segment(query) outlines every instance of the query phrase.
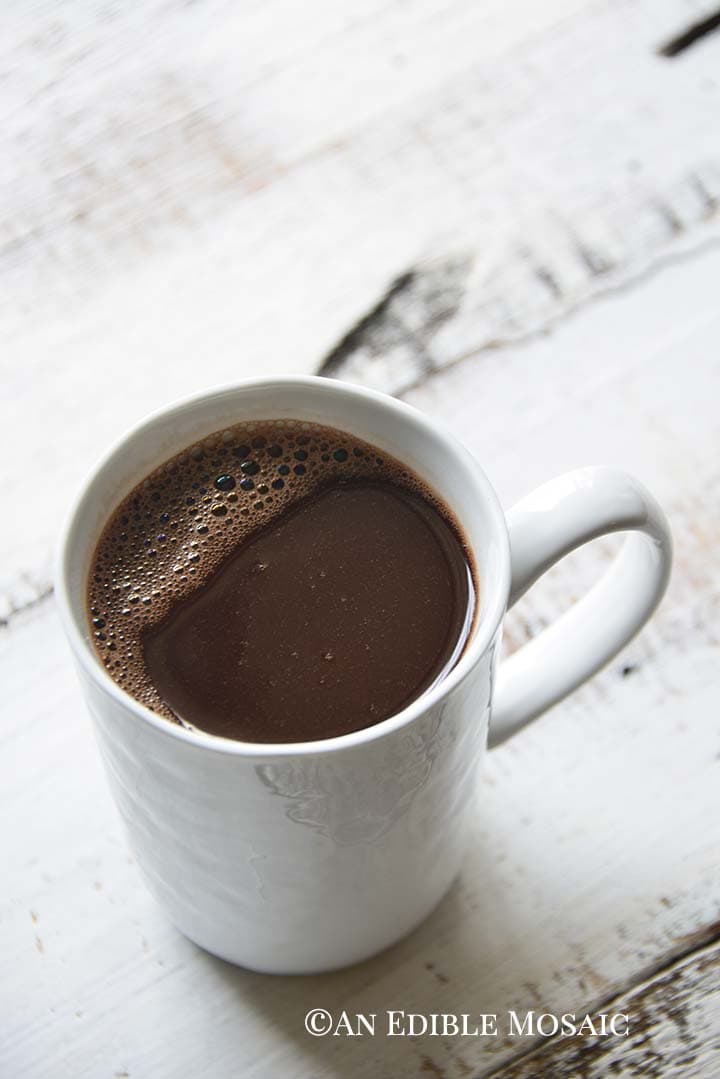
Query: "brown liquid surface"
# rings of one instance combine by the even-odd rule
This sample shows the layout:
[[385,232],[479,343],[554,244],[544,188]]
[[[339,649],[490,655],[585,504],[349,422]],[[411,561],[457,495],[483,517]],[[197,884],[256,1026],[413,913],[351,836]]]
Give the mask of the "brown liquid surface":
[[474,590],[466,550],[448,511],[405,467],[374,448],[332,429],[289,421],[239,426],[206,439],[151,474],[117,509],[99,541],[89,579],[88,602],[95,648],[113,678],[140,701],[169,719],[227,737],[251,742],[295,742],[335,736],[372,725],[399,711],[445,674],[459,657],[472,620]]

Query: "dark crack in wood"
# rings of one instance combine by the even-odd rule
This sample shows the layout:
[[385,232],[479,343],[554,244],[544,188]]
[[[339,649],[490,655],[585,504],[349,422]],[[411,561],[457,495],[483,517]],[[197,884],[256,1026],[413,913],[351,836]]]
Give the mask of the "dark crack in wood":
[[658,54],[666,58],[674,58],[682,53],[709,34],[720,29],[720,10],[692,24],[686,29],[668,41],[657,50]]
[[462,255],[420,264],[395,279],[378,301],[343,337],[322,361],[319,371],[320,375],[352,379],[356,374],[359,381],[382,384],[385,380],[382,372],[390,364],[402,367],[406,374],[404,381],[412,385],[434,370],[430,345],[433,334],[456,313],[464,295],[466,282],[472,266],[472,257]]
[[[497,354],[508,348],[525,347],[553,332],[560,324],[570,320],[587,307],[612,297],[625,295],[675,266],[681,265],[720,247],[720,236],[710,235],[683,249],[670,249],[645,264],[627,271],[625,275],[617,277],[597,271],[593,276],[600,284],[592,291],[574,299],[565,306],[552,308],[538,325],[485,337],[468,349],[461,349],[440,364],[398,372],[392,356],[385,356],[383,364],[378,363],[373,371],[364,361],[360,351],[349,349],[339,356],[339,345],[326,357],[318,373],[370,386],[388,393],[402,396],[422,383],[424,379],[443,369],[460,363],[476,361],[487,355]],[[466,303],[472,303],[473,296],[468,291]],[[327,368],[332,357],[332,370]]]
[[485,1074],[486,1079],[534,1079],[550,1075],[555,1079],[603,1079],[607,1076],[652,1076],[662,1079],[672,1076],[687,1078],[718,1074],[708,1069],[720,1053],[720,1027],[707,1028],[707,1021],[720,1010],[720,922],[714,922],[678,943],[680,948],[654,972],[644,975],[640,982],[591,1008],[591,1015],[622,1013],[630,1016],[628,1037],[551,1037]]
[[576,252],[580,261],[584,266],[590,277],[598,277],[609,273],[613,268],[613,264],[606,256],[589,246],[578,242],[576,245]]
[[40,606],[53,595],[54,590],[51,583],[33,586],[35,590],[33,595],[22,603],[16,603],[9,599],[5,605],[5,612],[0,618],[0,629],[8,629],[15,620],[25,613]]
[[692,185],[704,207],[706,218],[710,218],[716,213],[718,206],[718,202],[717,197],[710,192],[701,177],[697,175],[693,175],[690,179]]

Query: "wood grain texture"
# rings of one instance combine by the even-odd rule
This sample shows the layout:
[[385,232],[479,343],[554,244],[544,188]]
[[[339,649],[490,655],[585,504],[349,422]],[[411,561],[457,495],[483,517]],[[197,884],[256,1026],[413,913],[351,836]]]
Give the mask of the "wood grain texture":
[[[2,131],[0,138],[0,361],[3,378],[0,499],[13,524],[0,534],[0,812],[3,864],[0,904],[0,1077],[32,1079],[68,1074],[77,1079],[197,1079],[479,1077],[493,1075],[715,1075],[717,949],[691,954],[712,938],[720,913],[720,790],[718,466],[720,129],[717,36],[669,62],[656,49],[714,6],[697,0],[554,0],[550,3],[449,0],[226,4],[147,3],[137,7],[89,3],[7,5],[0,16]],[[397,391],[450,428],[476,454],[506,505],[556,472],[595,462],[626,467],[648,483],[670,514],[678,551],[671,589],[656,619],[603,674],[490,757],[481,780],[476,840],[459,882],[425,926],[385,955],[343,973],[306,979],[263,978],[214,961],[178,935],[148,897],[124,844],[50,597],[48,555],[71,492],[97,455],[132,422],[175,396],[250,374],[315,370],[325,357],[327,372]],[[619,997],[646,1023],[628,1056],[612,1044],[582,1055],[577,1046],[439,1039],[310,1039],[302,1024],[307,1008],[473,1012],[589,1010]],[[512,650],[544,627],[603,570],[616,546],[607,540],[575,554],[545,577],[506,619],[506,645]]]
[[452,0],[319,2],[304,8],[285,0],[237,5],[218,0],[189,4],[150,0],[138,9],[91,0],[59,6],[38,3],[5,5],[0,16],[3,124],[0,129],[0,360],[4,389],[0,457],[12,460],[21,446],[26,468],[43,480],[42,511],[19,468],[4,471],[0,497],[17,510],[16,526],[0,535],[0,591],[12,607],[20,593],[47,586],[49,552],[70,496],[99,452],[142,416],[173,397],[250,374],[315,370],[397,281],[429,259],[468,269],[454,319],[417,327],[435,316],[420,274],[421,307],[413,293],[394,306],[401,332],[346,356],[345,374],[394,390],[412,385],[427,368],[534,333],[610,285],[617,288],[651,265],[716,234],[720,178],[716,38],[672,62],[657,56],[657,45],[710,9],[698,0],[553,0],[549,3]]
[[642,1077],[699,1079],[720,1074],[720,944],[716,943],[677,963],[645,984],[607,1003],[605,1011],[633,1015],[627,1039],[589,1036],[578,1041],[553,1039],[515,1063],[491,1073],[494,1079],[530,1079],[547,1075],[557,1079],[593,1079]]

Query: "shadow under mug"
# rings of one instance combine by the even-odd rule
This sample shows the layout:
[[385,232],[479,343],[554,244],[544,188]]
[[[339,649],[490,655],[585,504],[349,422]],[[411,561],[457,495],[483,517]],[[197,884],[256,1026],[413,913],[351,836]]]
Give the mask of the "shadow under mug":
[[[521,501],[506,517],[481,467],[450,434],[420,412],[390,397],[335,381],[310,377],[245,382],[199,395],[158,412],[127,434],[93,471],[71,513],[63,535],[57,566],[57,599],[113,792],[138,864],[152,892],[180,930],[199,945],[225,960],[267,973],[310,973],[355,963],[387,947],[418,925],[441,899],[458,873],[472,826],[478,763],[487,746],[497,745],[580,684],[609,660],[648,619],[665,591],[671,564],[671,536],[662,510],[637,480],[615,469],[584,468],[552,480]],[[457,518],[472,549],[479,576],[479,608],[472,636],[460,661],[442,681],[395,716],[366,729],[322,741],[281,744],[240,743],[176,726],[145,708],[113,682],[94,652],[87,623],[85,598],[87,570],[102,528],[121,499],[159,464],[201,438],[238,422],[288,418],[339,428],[402,460],[439,494]],[[498,668],[497,662],[504,612],[553,563],[586,541],[615,530],[631,533],[605,576],[570,610]]]

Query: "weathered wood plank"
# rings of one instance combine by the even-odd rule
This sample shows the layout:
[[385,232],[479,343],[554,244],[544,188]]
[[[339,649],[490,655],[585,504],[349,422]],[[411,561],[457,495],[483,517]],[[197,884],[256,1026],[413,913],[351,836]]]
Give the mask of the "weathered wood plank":
[[684,1079],[707,1079],[720,1074],[720,944],[716,941],[710,946],[690,955],[641,986],[608,1002],[602,1009],[609,1013],[624,1013],[630,1016],[628,1038],[589,1037],[576,1040],[554,1038],[509,1066],[490,1073],[493,1079],[535,1079],[539,1076],[551,1076],[555,1079],[604,1079],[608,1077],[653,1077],[657,1079],[680,1076]]
[[[481,1076],[514,1062],[534,1074],[528,1046],[431,1039],[314,1040],[302,1028],[307,1007],[464,1012],[592,1008],[705,939],[720,915],[718,864],[718,605],[717,436],[720,147],[717,123],[717,39],[708,39],[672,62],[657,57],[657,47],[714,6],[698,2],[557,0],[516,5],[429,0],[399,7],[380,0],[343,4],[168,5],[152,2],[137,10],[100,4],[6,9],[0,38],[5,114],[0,140],[3,414],[0,456],[24,467],[4,470],[0,499],[13,518],[0,537],[1,649],[0,813],[4,847],[0,929],[0,1075],[172,1076],[329,1077]],[[299,980],[261,978],[211,960],[177,935],[150,901],[126,852],[47,593],[47,554],[70,493],[94,456],[128,424],[172,396],[259,371],[310,371],[324,354],[338,372],[396,390],[452,427],[479,457],[506,504],[554,472],[585,463],[614,463],[637,472],[668,506],[678,543],[677,568],[667,600],[654,624],[599,679],[491,757],[482,781],[477,840],[459,884],[426,926],[386,955],[339,975]],[[508,619],[507,645],[515,648],[561,610],[605,565],[613,544],[578,554],[545,578]],[[650,1049],[682,1062],[670,1012],[649,987]],[[701,972],[689,1013],[693,1024],[716,1024],[717,1004]],[[701,1054],[686,1066],[712,1076],[712,1064]]]
[[[301,1024],[310,1005],[380,1013],[390,1006],[415,1011],[496,1011],[587,1007],[678,950],[720,915],[720,883],[717,878],[717,766],[716,651],[685,650],[685,635],[639,646],[593,687],[491,758],[484,780],[477,838],[458,887],[423,929],[383,957],[338,975],[298,980],[265,979],[232,969],[199,953],[175,932],[152,903],[126,854],[59,629],[47,610],[38,609],[13,626],[0,663],[10,723],[4,727],[0,759],[1,813],[5,829],[4,900],[0,909],[4,970],[0,990],[5,1035],[0,1050],[0,1069],[11,1075],[51,1076],[60,1062],[78,1078],[126,1071],[132,1076],[172,1076],[179,1059],[192,1075],[214,1077],[236,1066],[244,1075],[329,1076],[333,1074],[415,1076],[428,1061],[447,1078],[483,1072],[520,1050],[516,1045],[379,1039],[361,1046],[345,1040],[310,1041]],[[670,684],[658,684],[657,670],[669,669]],[[639,667],[630,678],[621,674],[630,661]],[[672,626],[679,611],[666,611]]]
[[[384,956],[338,975],[298,980],[260,978],[207,958],[178,936],[151,902],[129,861],[90,737],[89,726],[49,601],[11,621],[0,655],[5,714],[0,751],[0,817],[5,821],[0,1004],[6,1035],[0,1054],[0,1072],[42,1079],[63,1066],[78,1079],[126,1071],[133,1077],[172,1077],[180,1059],[187,1073],[205,1079],[240,1071],[251,1079],[278,1073],[292,1079],[350,1074],[359,1079],[412,1079],[432,1067],[449,1079],[486,1074],[515,1058],[527,1045],[434,1039],[310,1039],[302,1020],[311,1005],[378,1013],[394,1007],[415,1011],[484,1012],[591,1009],[682,953],[720,918],[719,868],[718,550],[715,388],[718,384],[718,313],[709,309],[719,255],[709,254],[583,311],[546,340],[477,357],[436,374],[411,394],[414,402],[450,424],[479,456],[506,502],[549,474],[577,464],[603,460],[631,468],[655,488],[670,514],[677,542],[677,566],[668,596],[652,626],[591,684],[490,757],[482,782],[476,841],[457,887],[424,927]],[[550,619],[605,565],[611,546],[601,544],[580,553],[543,580],[507,622],[509,643],[516,646]]]
[[[220,0],[193,6],[152,1],[135,10],[94,0],[70,6],[5,5],[0,36],[4,113],[0,137],[0,347],[5,407],[0,432],[0,456],[7,461],[22,445],[25,469],[5,470],[0,499],[15,508],[15,526],[0,536],[1,590],[21,588],[20,570],[42,587],[47,579],[47,555],[70,494],[97,453],[131,423],[171,397],[253,373],[312,370],[401,277],[431,255],[472,267],[453,318],[416,332],[417,304],[405,297],[398,313],[405,337],[351,358],[344,371],[388,388],[408,387],[429,364],[444,365],[480,348],[532,334],[609,285],[619,285],[666,255],[716,234],[720,183],[715,38],[671,62],[657,56],[657,45],[709,10],[708,4],[670,0],[559,0],[515,3],[426,0],[411,5],[321,2],[305,8],[281,0],[232,8]],[[44,483],[41,509],[25,478],[28,469]],[[434,318],[428,297],[419,315]]]

